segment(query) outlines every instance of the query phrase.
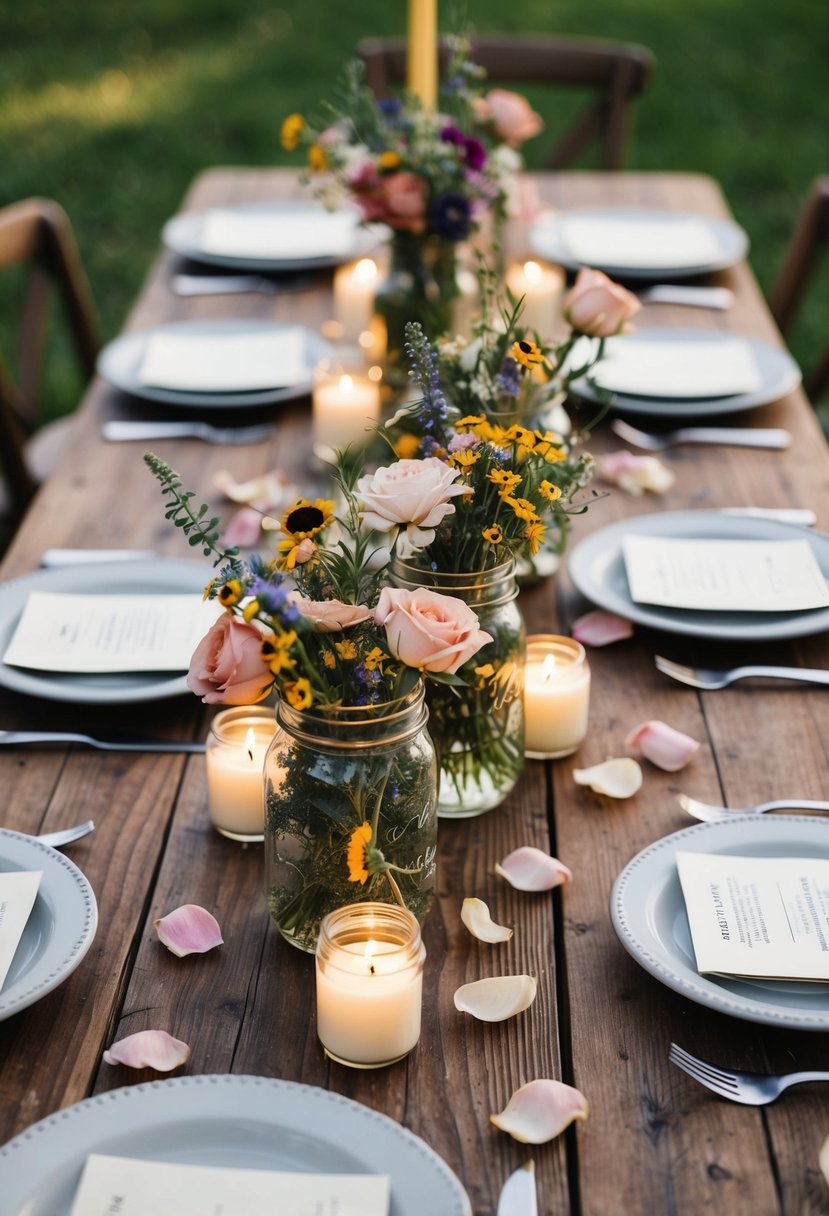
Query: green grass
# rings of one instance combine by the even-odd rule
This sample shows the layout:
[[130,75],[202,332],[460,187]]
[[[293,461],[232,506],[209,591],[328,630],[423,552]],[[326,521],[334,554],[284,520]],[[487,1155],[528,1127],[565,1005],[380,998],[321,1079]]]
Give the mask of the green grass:
[[[35,193],[57,198],[71,215],[90,278],[105,339],[117,333],[156,249],[162,224],[175,211],[192,176],[210,164],[296,164],[278,147],[278,126],[287,111],[316,109],[359,36],[400,33],[405,29],[405,4],[362,0],[341,4],[311,0],[281,8],[266,0],[139,0],[129,5],[117,0],[0,0],[0,205]],[[764,290],[770,286],[800,202],[814,176],[827,171],[829,4],[815,0],[684,0],[543,1],[469,0],[469,22],[475,30],[603,36],[644,43],[656,56],[658,70],[637,110],[629,168],[702,171],[717,177],[752,242],[751,262]],[[69,372],[70,351],[59,345],[53,352],[44,408],[47,416],[72,408],[79,388]],[[796,357],[807,366],[829,330],[829,292],[800,321],[791,344]],[[533,96],[554,130],[560,99],[540,93]],[[8,352],[13,316],[0,316],[0,350]],[[8,315],[12,304],[7,291],[0,298]]]

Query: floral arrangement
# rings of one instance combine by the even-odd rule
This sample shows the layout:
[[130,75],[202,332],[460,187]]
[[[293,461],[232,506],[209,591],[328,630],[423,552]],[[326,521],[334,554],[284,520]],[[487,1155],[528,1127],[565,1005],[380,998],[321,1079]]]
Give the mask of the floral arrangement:
[[426,111],[415,94],[379,102],[364,82],[361,61],[350,63],[338,87],[335,104],[327,106],[324,120],[308,122],[301,114],[290,114],[282,124],[281,143],[287,151],[306,145],[310,172],[330,174],[319,186],[318,195],[332,208],[349,199],[358,205],[366,222],[383,222],[396,231],[441,237],[451,242],[463,241],[477,226],[482,213],[491,209],[499,216],[504,216],[513,179],[522,162],[516,148],[542,129],[542,121],[522,96],[498,88],[485,93],[482,86],[483,70],[470,61],[467,40],[455,37],[438,113]]

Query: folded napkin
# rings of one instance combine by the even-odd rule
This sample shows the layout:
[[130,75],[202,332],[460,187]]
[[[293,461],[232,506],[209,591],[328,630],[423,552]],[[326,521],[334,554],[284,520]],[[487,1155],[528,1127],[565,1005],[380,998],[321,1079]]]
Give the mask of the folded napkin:
[[[618,393],[663,398],[701,399],[741,394],[755,391],[762,387],[762,377],[750,344],[739,337],[716,340],[652,340],[636,335],[608,339],[604,358],[592,374],[597,385]],[[579,352],[575,349],[571,356],[571,364],[577,365]]]
[[201,226],[198,244],[201,251],[219,256],[282,260],[347,256],[353,251],[356,226],[359,220],[357,213],[350,210],[330,212],[311,207],[307,209],[263,211],[259,212],[240,209],[214,209],[207,212]]
[[178,332],[159,330],[148,337],[142,362],[138,370],[138,381],[144,385],[188,392],[240,392],[294,386],[309,378],[305,347],[305,332],[299,325],[280,329],[218,332]]
[[635,269],[689,267],[715,261],[722,252],[715,233],[703,219],[694,217],[662,217],[655,219],[633,215],[629,217],[583,216],[561,219],[561,234],[567,249],[573,259],[586,264]]

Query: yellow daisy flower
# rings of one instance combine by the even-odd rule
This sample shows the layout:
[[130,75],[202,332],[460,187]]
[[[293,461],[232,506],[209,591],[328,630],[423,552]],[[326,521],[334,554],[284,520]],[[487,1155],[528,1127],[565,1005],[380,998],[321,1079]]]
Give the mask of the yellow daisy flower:
[[357,649],[355,643],[350,640],[339,641],[334,643],[337,653],[340,659],[346,661],[353,661],[357,656]]
[[449,459],[448,463],[463,471],[470,469],[480,458],[480,453],[467,450],[461,450],[452,454]]
[[550,502],[558,501],[562,497],[562,492],[559,487],[545,479],[539,484],[539,492],[543,498]]
[[252,598],[244,608],[242,614],[244,621],[249,623],[251,621],[257,616],[260,608],[259,601]]
[[535,520],[528,523],[524,533],[525,538],[529,541],[530,552],[531,556],[536,556],[545,538],[545,525],[539,520]]
[[280,137],[282,146],[286,151],[294,151],[299,145],[301,135],[305,125],[304,117],[298,113],[293,113],[286,117],[282,124]]
[[326,650],[323,655],[323,662],[325,667],[330,670],[336,668],[336,659],[331,651]]
[[311,172],[321,172],[325,171],[328,165],[328,158],[324,149],[321,145],[314,143],[309,146],[307,155],[308,159],[308,165]]
[[462,433],[468,432],[473,430],[477,427],[486,422],[485,414],[469,415],[454,422],[453,425],[455,430]]
[[522,480],[520,475],[509,470],[503,469],[493,469],[486,475],[488,480],[500,488],[502,492],[508,493],[518,486]]
[[394,450],[399,459],[411,459],[416,456],[420,445],[420,440],[418,436],[410,434],[403,434],[396,442],[394,446]]
[[506,436],[510,442],[515,443],[525,448],[532,449],[536,441],[537,433],[525,427],[518,425],[513,425],[507,431]]
[[379,670],[382,672],[382,663],[387,660],[389,656],[378,647],[373,647],[366,655],[364,661],[366,669],[370,671]]
[[242,587],[239,579],[231,579],[220,588],[217,597],[220,603],[227,608],[231,607],[238,603],[242,596]]
[[263,640],[260,649],[260,653],[273,675],[279,675],[283,670],[295,667],[295,661],[290,652],[290,648],[296,639],[296,633],[292,630],[291,633],[279,638]]
[[540,365],[548,362],[545,355],[534,341],[526,338],[514,342],[508,354],[522,366],[531,370]]
[[539,518],[534,506],[530,501],[522,498],[515,498],[507,496],[503,498],[504,503],[511,507],[516,517],[530,523],[538,521]]
[[282,687],[282,692],[289,703],[294,709],[301,710],[309,708],[314,700],[310,683],[307,678],[301,678],[295,681],[287,683]]
[[370,823],[366,821],[353,830],[349,838],[347,849],[347,863],[349,874],[349,882],[358,882],[362,885],[366,882],[369,876],[369,872],[366,866],[366,852],[372,838],[372,829]]
[[401,158],[398,153],[392,150],[385,150],[378,155],[377,162],[377,167],[382,172],[395,170],[401,165]]
[[489,544],[496,545],[502,543],[503,539],[503,535],[500,526],[496,524],[492,524],[482,530],[482,536]]

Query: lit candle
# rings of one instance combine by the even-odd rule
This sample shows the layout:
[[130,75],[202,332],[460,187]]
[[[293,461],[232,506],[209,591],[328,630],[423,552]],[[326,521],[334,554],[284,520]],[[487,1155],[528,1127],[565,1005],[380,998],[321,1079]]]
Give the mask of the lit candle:
[[550,635],[534,635],[527,638],[527,653],[524,688],[525,704],[525,755],[537,758],[555,758],[568,755],[575,751],[587,734],[590,684],[590,672],[583,646],[572,638]]
[[371,331],[378,274],[377,264],[371,258],[364,258],[338,268],[334,276],[334,311],[342,342],[347,345],[361,342],[362,335]]
[[422,973],[425,956],[417,920],[408,910],[393,904],[359,903],[338,909],[324,918],[321,926],[316,955],[317,1034],[328,1057],[357,1069],[381,1067],[403,1058],[416,1045],[420,1032],[422,997]]
[[419,97],[425,110],[434,110],[437,99],[437,0],[409,0],[408,7],[407,64],[407,88]]
[[330,460],[336,450],[350,445],[364,446],[367,440],[367,431],[379,421],[381,406],[379,383],[374,378],[374,368],[366,373],[363,369],[325,360],[316,368],[312,399],[314,437],[314,450],[321,458]]
[[537,331],[543,340],[549,340],[553,334],[560,316],[560,308],[566,280],[565,273],[561,268],[528,260],[522,264],[515,264],[508,269],[507,284],[514,296],[525,299],[520,321],[528,330]]
[[219,712],[213,720],[206,747],[206,759],[209,813],[212,824],[222,835],[243,842],[262,841],[264,836],[264,779],[263,774],[265,755],[275,733],[276,725],[273,711],[264,707],[241,706]]

